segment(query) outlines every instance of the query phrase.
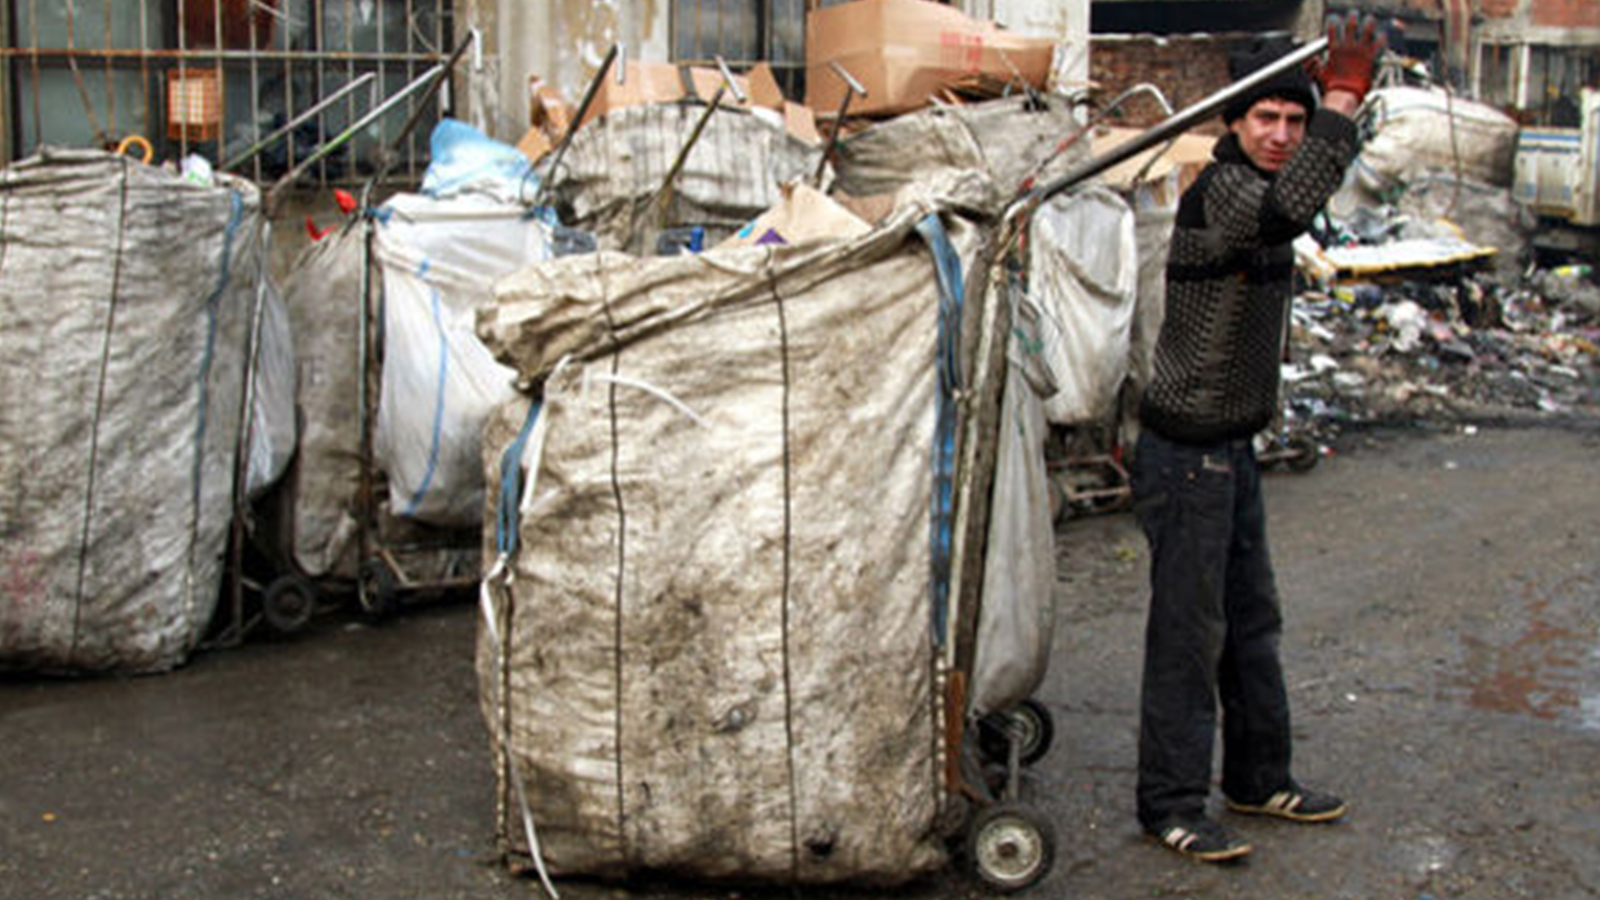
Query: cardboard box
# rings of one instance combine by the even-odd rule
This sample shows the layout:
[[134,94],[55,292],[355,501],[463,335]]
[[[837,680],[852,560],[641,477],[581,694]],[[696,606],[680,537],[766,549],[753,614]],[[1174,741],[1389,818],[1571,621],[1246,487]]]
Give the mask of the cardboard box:
[[852,98],[849,114],[890,116],[929,106],[929,97],[998,96],[1009,86],[1046,89],[1054,58],[1055,42],[1011,34],[988,21],[972,19],[954,8],[926,0],[857,0],[840,5],[812,10],[807,17],[807,106],[819,117],[834,117],[848,87],[827,64],[837,62],[868,90],[867,96]]

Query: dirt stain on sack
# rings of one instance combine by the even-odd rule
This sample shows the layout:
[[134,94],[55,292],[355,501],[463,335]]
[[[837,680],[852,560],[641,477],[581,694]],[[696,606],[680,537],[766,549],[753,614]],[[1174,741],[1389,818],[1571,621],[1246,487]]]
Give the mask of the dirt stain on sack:
[[1593,614],[1585,611],[1584,599],[1593,597],[1595,582],[1579,575],[1551,585],[1525,582],[1506,610],[1519,621],[1512,636],[1499,641],[1470,634],[1461,635],[1462,671],[1446,683],[1447,692],[1463,697],[1470,707],[1486,711],[1573,722],[1585,728],[1600,729],[1600,638],[1592,624],[1586,627],[1580,619]]

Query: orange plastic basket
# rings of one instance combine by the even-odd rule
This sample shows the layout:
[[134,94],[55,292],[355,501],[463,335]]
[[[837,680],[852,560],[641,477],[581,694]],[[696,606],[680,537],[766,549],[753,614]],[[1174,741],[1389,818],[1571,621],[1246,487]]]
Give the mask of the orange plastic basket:
[[221,135],[222,109],[219,72],[214,69],[171,70],[167,76],[167,134],[169,139],[192,141],[214,141]]

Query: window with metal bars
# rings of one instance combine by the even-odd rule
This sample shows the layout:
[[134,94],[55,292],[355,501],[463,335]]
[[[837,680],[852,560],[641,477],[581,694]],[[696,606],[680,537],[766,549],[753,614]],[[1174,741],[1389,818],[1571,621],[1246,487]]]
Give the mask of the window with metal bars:
[[803,95],[805,67],[804,37],[806,11],[813,8],[834,6],[851,0],[674,0],[671,37],[674,59],[682,63],[709,65],[719,56],[735,70],[745,70],[759,62],[768,62],[787,96],[797,100]]
[[[395,180],[418,181],[427,162],[427,139],[443,98],[418,111],[428,93],[419,89],[341,142],[342,135],[450,55],[452,48],[452,0],[2,0],[4,66],[0,73],[7,152],[11,159],[30,154],[41,144],[114,147],[130,138],[149,141],[157,158],[171,159],[197,152],[217,164],[243,159],[232,170],[260,181],[273,181],[331,142],[339,144],[306,173],[308,180],[339,184],[359,181],[375,170],[415,112],[419,124],[390,161]],[[263,141],[290,126],[281,138],[261,148]]]

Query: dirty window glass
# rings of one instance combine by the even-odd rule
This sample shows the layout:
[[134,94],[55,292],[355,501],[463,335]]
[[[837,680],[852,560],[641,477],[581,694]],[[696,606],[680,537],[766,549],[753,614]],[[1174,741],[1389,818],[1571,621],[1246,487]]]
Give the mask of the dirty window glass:
[[[6,154],[13,158],[32,154],[41,144],[112,147],[134,136],[149,141],[160,159],[197,153],[219,163],[238,158],[345,86],[371,75],[358,89],[344,95],[233,170],[261,181],[274,181],[321,147],[337,142],[337,149],[306,174],[309,181],[356,183],[371,173],[413,113],[420,91],[343,142],[338,137],[380,103],[414,82],[453,49],[451,0],[0,0],[0,36],[6,46],[30,52],[8,56],[0,77]],[[401,180],[418,179],[427,161],[427,137],[437,116],[437,106],[423,111],[412,136],[399,147],[394,172]]]

